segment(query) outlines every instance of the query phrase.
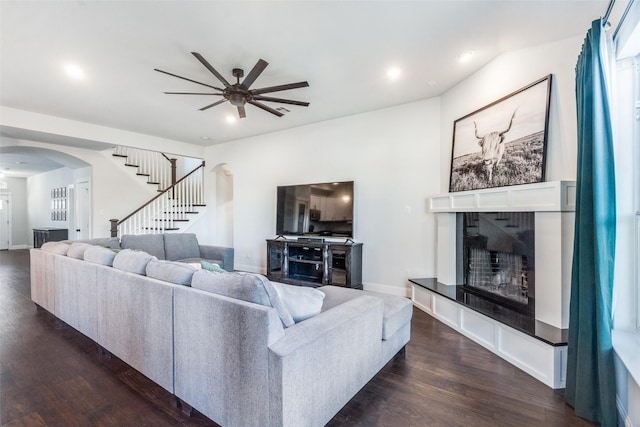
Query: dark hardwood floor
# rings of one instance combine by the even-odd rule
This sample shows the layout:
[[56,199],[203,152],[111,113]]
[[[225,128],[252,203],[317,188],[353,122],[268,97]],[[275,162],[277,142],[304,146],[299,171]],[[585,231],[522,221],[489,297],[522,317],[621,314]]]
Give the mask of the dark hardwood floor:
[[[28,250],[0,251],[0,426],[194,426],[217,425],[198,413],[189,418],[172,405],[172,396],[118,359],[101,354],[95,343],[43,310],[38,310],[30,300]],[[346,405],[328,425],[333,426],[586,426],[594,425],[575,416],[573,410],[563,402],[563,392],[553,390],[419,310],[415,309],[412,324],[412,336],[404,359],[393,360]]]

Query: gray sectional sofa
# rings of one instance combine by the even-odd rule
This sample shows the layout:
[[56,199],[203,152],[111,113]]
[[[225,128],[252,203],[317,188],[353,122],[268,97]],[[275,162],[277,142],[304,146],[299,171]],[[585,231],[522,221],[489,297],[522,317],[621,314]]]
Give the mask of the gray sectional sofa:
[[[270,282],[263,276],[250,273],[197,270],[189,263],[161,260],[152,254],[127,248],[116,252],[103,246],[114,246],[116,242],[94,241],[103,244],[51,242],[31,251],[31,289],[33,301],[90,338],[177,397],[186,408],[192,407],[223,426],[323,426],[409,341],[412,307],[410,299],[338,287],[304,288]],[[304,317],[300,318],[300,310],[312,310]],[[169,250],[164,246],[166,258],[174,257]]]

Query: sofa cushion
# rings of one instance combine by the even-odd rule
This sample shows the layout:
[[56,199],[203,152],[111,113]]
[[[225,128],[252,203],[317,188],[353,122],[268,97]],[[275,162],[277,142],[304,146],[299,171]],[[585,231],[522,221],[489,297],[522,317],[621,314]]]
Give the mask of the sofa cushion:
[[192,233],[168,233],[164,235],[164,245],[165,259],[173,261],[200,257],[200,251],[198,241],[196,235]]
[[85,239],[73,241],[71,242],[88,243],[94,245],[110,248],[117,249],[121,249],[119,237],[110,237],[108,238],[101,238]]
[[84,260],[93,263],[103,265],[112,266],[116,253],[111,249],[100,246],[92,246],[84,252]]
[[76,242],[71,243],[67,252],[67,256],[73,258],[79,259],[83,259],[85,251],[93,245],[86,243]]
[[142,251],[136,251],[129,249],[125,249],[117,253],[113,261],[113,267],[117,269],[142,275],[146,275],[146,265],[152,260],[157,260],[156,257]]
[[148,235],[124,235],[121,239],[121,247],[124,249],[131,249],[141,251],[143,251],[160,259],[166,259],[164,247],[164,234],[150,234]]
[[324,286],[317,289],[325,293],[325,297],[322,309],[323,312],[344,302],[362,295],[368,295],[376,297],[382,300],[384,304],[383,319],[383,340],[390,339],[401,327],[410,322],[413,311],[411,300],[407,298],[398,296],[368,291],[359,290],[334,286]]
[[149,277],[175,284],[191,286],[190,285],[193,275],[196,270],[195,268],[189,265],[181,263],[161,260],[150,260],[146,267],[146,275]]
[[257,274],[240,272],[232,272],[216,273],[202,269],[195,272],[192,279],[191,286],[194,288],[213,293],[274,308],[277,312],[285,328],[296,324],[280,298],[272,283],[265,277]]
[[320,313],[321,311],[325,294],[319,290],[309,287],[292,285],[275,282],[271,282],[280,297],[295,323],[308,319]]
[[66,255],[70,246],[69,244],[61,242],[47,242],[42,245],[40,249],[46,252],[49,252],[61,255]]

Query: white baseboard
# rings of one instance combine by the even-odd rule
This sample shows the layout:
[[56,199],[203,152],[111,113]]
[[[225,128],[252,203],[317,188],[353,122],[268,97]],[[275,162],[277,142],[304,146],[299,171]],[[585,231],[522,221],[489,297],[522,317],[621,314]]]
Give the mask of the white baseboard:
[[411,289],[408,285],[403,288],[397,286],[393,286],[373,283],[363,283],[363,288],[364,290],[376,292],[393,295],[405,297],[411,297]]
[[266,275],[266,268],[252,265],[247,265],[237,264],[238,263],[234,264],[234,268],[235,270],[248,272],[259,274]]
[[9,248],[9,250],[29,249],[33,247],[32,246],[24,244],[22,245],[11,245]]

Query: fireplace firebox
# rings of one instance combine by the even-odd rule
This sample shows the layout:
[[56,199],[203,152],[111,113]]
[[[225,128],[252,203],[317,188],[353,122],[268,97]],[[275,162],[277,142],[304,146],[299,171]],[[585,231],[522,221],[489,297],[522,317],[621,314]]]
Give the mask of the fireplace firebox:
[[462,264],[458,269],[462,274],[462,283],[465,291],[479,296],[534,317],[535,313],[535,246],[535,216],[534,212],[468,212],[458,214],[458,222],[462,229],[461,237],[458,241],[458,254],[458,262]]

